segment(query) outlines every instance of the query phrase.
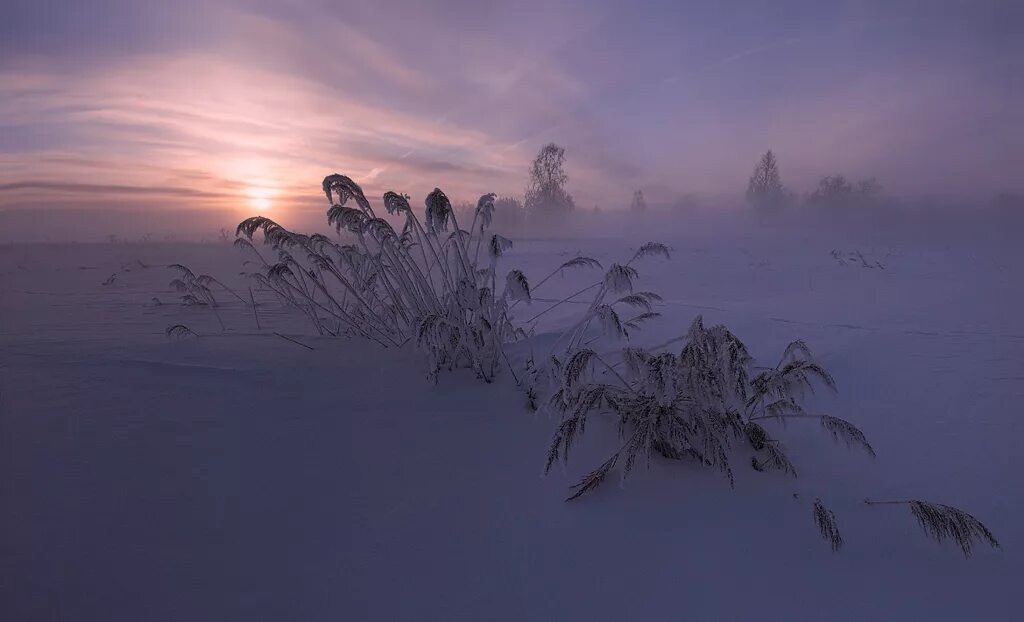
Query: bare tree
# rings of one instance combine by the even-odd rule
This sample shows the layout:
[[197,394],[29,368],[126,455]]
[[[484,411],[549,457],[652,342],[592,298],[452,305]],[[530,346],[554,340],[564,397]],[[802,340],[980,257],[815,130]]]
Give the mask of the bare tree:
[[530,216],[545,219],[561,219],[575,208],[572,196],[565,189],[568,177],[564,169],[565,149],[551,142],[542,147],[532,164],[530,171],[530,182],[525,194],[525,209]]
[[814,192],[807,199],[808,203],[818,206],[826,206],[845,207],[857,205],[873,205],[879,201],[881,193],[881,186],[873,177],[862,180],[855,186],[840,174],[822,177]]
[[816,204],[839,205],[848,203],[854,194],[854,186],[846,180],[845,176],[838,174],[836,175],[823,177],[819,182],[818,186],[809,198],[809,202]]
[[786,196],[780,177],[777,158],[770,149],[762,156],[749,180],[746,195],[749,202],[756,207],[763,208],[770,208],[779,207],[785,202]]
[[633,196],[631,206],[631,210],[635,212],[642,212],[646,210],[647,206],[642,190],[636,190]]

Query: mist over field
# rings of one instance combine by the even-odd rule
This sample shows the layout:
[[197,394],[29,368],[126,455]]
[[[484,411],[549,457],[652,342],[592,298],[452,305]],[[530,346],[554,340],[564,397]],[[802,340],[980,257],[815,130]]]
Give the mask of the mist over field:
[[[731,227],[735,233],[746,232],[756,236],[763,227],[797,227],[811,234],[817,231],[848,230],[881,237],[898,235],[952,237],[964,236],[1013,238],[1024,217],[1024,195],[1004,193],[981,197],[887,197],[884,203],[867,210],[839,206],[799,205],[764,218],[740,197],[684,197],[669,204],[650,205],[642,214],[629,209],[628,197],[603,209],[580,207],[564,221],[528,222],[523,212],[511,217],[501,215],[494,229],[509,237],[585,237],[622,235],[624,227],[633,232],[644,231],[655,237],[672,237],[678,233],[715,227]],[[263,214],[296,231],[331,233],[334,229],[326,221],[325,210],[316,206],[277,212],[262,212],[244,204],[228,210],[167,209],[147,210],[88,208],[17,209],[0,210],[0,243],[214,242],[233,237],[238,223],[248,216]],[[467,203],[458,206],[472,214]]]
[[1017,587],[1024,578],[1024,245],[1023,14],[1014,2],[874,1],[740,3],[322,2],[15,2],[0,7],[0,620],[1009,620],[1021,618]]

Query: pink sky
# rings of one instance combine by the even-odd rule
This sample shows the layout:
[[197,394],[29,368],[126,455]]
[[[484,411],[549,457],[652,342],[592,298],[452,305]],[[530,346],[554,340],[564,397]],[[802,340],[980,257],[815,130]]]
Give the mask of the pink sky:
[[[0,207],[27,207],[226,207],[234,210],[320,208],[319,179],[334,171],[351,175],[374,197],[390,189],[410,193],[417,202],[436,185],[458,200],[471,200],[483,193],[522,194],[529,160],[542,144],[553,140],[567,147],[570,190],[583,206],[621,207],[638,187],[654,202],[668,203],[684,193],[739,194],[758,154],[771,147],[780,155],[784,181],[796,191],[808,191],[821,175],[874,176],[895,193],[990,193],[1022,190],[1024,70],[1018,11],[1006,2],[783,2],[778,8],[750,2],[727,8],[706,1],[636,8],[624,3],[445,3],[355,2],[344,10],[310,0],[286,3],[178,2],[175,7],[106,0],[89,5],[16,2],[0,18]],[[942,3],[945,11],[921,13]]]

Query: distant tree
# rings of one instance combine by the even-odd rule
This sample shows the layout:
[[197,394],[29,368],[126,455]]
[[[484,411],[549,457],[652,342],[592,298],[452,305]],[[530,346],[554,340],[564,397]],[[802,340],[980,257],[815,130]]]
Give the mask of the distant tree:
[[521,201],[515,197],[507,196],[509,197],[500,197],[494,201],[494,206],[493,227],[497,230],[502,231],[506,231],[522,226],[525,221],[525,210]]
[[833,206],[842,207],[873,204],[879,199],[881,192],[881,185],[873,178],[863,179],[855,186],[840,174],[824,177],[819,181],[818,186],[807,199],[809,204],[821,206]]
[[636,190],[633,196],[631,206],[631,210],[635,212],[642,212],[646,210],[647,206],[642,190]]
[[854,187],[846,179],[842,174],[823,177],[819,182],[817,187],[812,193],[809,198],[810,202],[816,204],[823,204],[836,205],[848,203],[854,193]]
[[553,143],[550,143],[541,148],[530,169],[530,182],[525,194],[525,208],[528,215],[539,219],[556,220],[564,217],[574,209],[575,205],[572,197],[565,189],[568,177],[564,169],[565,149]]
[[874,177],[870,177],[859,182],[857,186],[857,192],[862,198],[874,201],[878,200],[881,196],[883,188]]
[[781,181],[777,159],[770,149],[761,158],[756,166],[749,180],[746,195],[749,202],[756,207],[763,208],[774,208],[779,207],[785,203],[787,196]]

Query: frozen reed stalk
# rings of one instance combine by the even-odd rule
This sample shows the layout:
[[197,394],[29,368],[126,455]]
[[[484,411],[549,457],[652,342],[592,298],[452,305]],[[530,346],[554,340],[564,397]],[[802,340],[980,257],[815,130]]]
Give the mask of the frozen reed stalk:
[[960,547],[965,557],[971,557],[975,543],[987,544],[994,548],[1000,548],[999,543],[986,526],[973,516],[956,507],[917,500],[898,500],[874,501],[866,498],[865,503],[872,506],[889,505],[903,505],[907,506],[921,528],[927,536],[940,543],[950,540]]

